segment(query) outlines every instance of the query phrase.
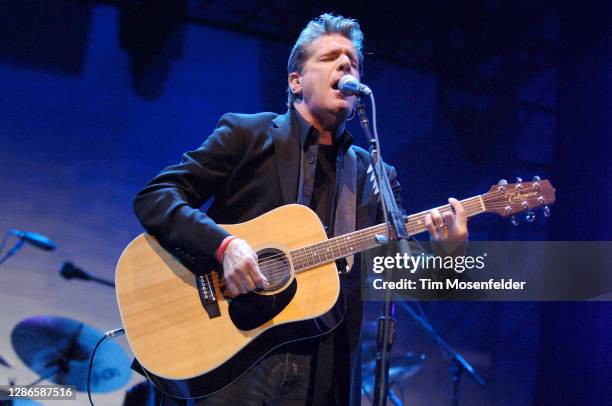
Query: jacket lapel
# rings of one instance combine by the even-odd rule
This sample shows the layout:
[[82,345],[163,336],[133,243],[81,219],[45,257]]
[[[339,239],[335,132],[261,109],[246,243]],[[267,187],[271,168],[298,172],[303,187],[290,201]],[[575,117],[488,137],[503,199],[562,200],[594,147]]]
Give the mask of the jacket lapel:
[[275,151],[274,155],[276,161],[278,178],[282,193],[284,204],[295,203],[297,198],[299,175],[300,156],[299,141],[297,135],[292,134],[292,126],[290,113],[288,111],[286,114],[278,116],[272,121],[273,125],[269,131],[273,139]]

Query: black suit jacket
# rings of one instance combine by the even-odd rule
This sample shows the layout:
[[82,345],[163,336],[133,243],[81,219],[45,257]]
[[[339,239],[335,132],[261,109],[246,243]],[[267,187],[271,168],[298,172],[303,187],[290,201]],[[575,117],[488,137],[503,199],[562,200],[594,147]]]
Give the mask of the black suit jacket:
[[[215,252],[228,233],[216,224],[244,222],[282,205],[297,202],[300,167],[300,144],[298,131],[292,130],[292,111],[285,114],[263,113],[250,115],[229,113],[221,117],[215,130],[197,150],[185,153],[180,163],[165,169],[137,194],[134,203],[134,210],[146,230],[157,238],[161,244],[194,270],[207,270],[214,261]],[[373,184],[367,171],[370,164],[369,153],[359,147],[350,146],[354,152],[356,173],[356,191],[355,224],[357,230],[373,225],[381,220],[377,196],[373,191]],[[342,289],[349,305],[342,328],[337,333],[345,339],[349,348],[351,369],[359,367],[357,359],[362,312],[360,293],[359,267],[354,265],[354,271],[341,278]],[[398,203],[400,190],[393,167],[385,166]],[[198,209],[212,197],[214,201],[206,214]],[[358,383],[353,395],[358,397]]]

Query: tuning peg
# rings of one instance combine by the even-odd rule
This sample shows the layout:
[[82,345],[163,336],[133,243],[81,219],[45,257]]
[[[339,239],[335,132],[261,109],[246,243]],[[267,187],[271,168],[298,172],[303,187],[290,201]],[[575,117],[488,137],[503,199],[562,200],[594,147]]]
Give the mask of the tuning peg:
[[546,205],[546,206],[543,207],[543,213],[544,217],[549,218],[551,214],[551,212],[550,207]]
[[533,177],[533,185],[534,189],[538,192],[540,191],[540,184],[541,178],[537,175]]
[[535,217],[535,213],[533,210],[529,210],[526,212],[525,219],[526,221],[530,223],[532,223],[535,221],[536,215]]
[[501,179],[498,181],[498,185],[500,186],[504,186],[508,184],[507,180],[505,179]]
[[515,189],[519,191],[519,192],[523,190],[523,188],[522,181],[523,181],[521,177],[517,177],[516,179],[517,185],[516,183]]
[[519,226],[520,222],[518,218],[516,216],[512,216],[510,220],[511,224],[514,226]]

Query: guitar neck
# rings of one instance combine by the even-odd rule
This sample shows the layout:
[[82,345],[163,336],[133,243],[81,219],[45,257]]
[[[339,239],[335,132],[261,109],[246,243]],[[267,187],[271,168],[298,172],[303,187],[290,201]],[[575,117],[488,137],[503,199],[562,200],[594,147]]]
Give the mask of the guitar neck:
[[[336,237],[291,251],[290,256],[296,272],[302,271],[341,258],[376,247],[379,244],[375,241],[377,235],[387,235],[387,228],[385,224],[381,224]],[[405,223],[408,234],[412,236],[426,231],[425,216],[432,210],[427,210],[407,217]],[[461,201],[469,217],[475,216],[486,211],[482,196],[478,195]],[[452,211],[451,205],[436,207],[441,214]]]

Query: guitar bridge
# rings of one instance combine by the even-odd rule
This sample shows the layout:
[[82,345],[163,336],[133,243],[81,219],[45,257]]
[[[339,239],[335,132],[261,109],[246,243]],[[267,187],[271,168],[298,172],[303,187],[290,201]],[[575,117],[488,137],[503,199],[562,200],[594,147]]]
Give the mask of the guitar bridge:
[[201,302],[206,312],[211,319],[216,317],[220,317],[220,310],[215,291],[212,279],[212,273],[204,273],[202,274],[196,274],[196,284]]

